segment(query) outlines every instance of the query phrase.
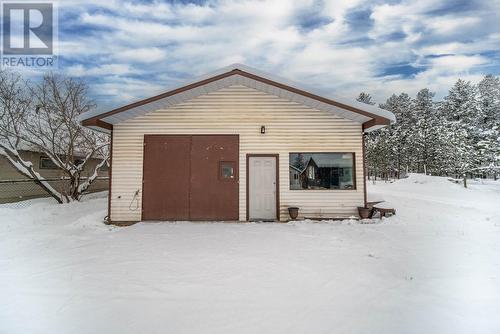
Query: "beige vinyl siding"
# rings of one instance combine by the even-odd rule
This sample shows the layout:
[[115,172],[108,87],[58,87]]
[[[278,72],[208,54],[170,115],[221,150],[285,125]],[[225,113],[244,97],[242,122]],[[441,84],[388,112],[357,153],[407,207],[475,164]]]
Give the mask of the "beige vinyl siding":
[[[239,206],[239,216],[242,221],[246,220],[246,154],[269,153],[279,154],[280,214],[281,220],[288,219],[287,206],[300,206],[300,217],[343,217],[357,214],[357,206],[363,205],[362,134],[361,124],[281,98],[240,85],[234,85],[193,99],[178,105],[163,109],[114,125],[111,215],[112,221],[140,221],[141,212],[143,153],[143,139],[145,134],[238,134],[240,139],[240,150],[239,173],[240,177]],[[289,190],[289,152],[354,152],[356,159],[356,190]],[[266,126],[266,134],[260,134],[261,125]],[[134,198],[134,194],[138,189],[140,194]]]

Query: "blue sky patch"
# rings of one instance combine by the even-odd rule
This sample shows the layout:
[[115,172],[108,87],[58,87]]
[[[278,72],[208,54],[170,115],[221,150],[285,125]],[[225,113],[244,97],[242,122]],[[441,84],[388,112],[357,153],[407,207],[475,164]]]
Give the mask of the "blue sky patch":
[[383,77],[386,76],[399,76],[404,78],[408,78],[417,74],[421,72],[425,71],[425,68],[420,66],[418,67],[412,65],[407,63],[403,63],[401,64],[397,64],[389,66],[383,68],[381,74],[379,75]]

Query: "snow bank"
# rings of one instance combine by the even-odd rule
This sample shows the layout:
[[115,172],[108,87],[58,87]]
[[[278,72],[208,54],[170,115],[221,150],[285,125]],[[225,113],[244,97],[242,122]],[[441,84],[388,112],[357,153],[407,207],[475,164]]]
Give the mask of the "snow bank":
[[[409,174],[408,178],[402,179],[392,183],[381,181],[377,181],[374,185],[371,181],[367,183],[368,189],[368,201],[384,200],[387,201],[391,198],[397,197],[400,201],[396,200],[393,204],[397,206],[397,204],[405,206],[412,200],[426,202],[429,208],[441,205],[456,207],[461,210],[466,209],[476,211],[498,212],[498,208],[500,201],[497,202],[493,199],[500,199],[500,181],[484,180],[486,181],[468,180],[468,188],[464,188],[463,185],[450,182],[447,177],[438,177],[419,174]],[[422,209],[426,209],[426,205],[422,204]]]

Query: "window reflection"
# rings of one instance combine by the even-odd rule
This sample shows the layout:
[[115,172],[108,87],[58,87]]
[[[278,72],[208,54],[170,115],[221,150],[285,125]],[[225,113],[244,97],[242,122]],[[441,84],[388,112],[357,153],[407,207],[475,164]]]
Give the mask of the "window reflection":
[[354,153],[289,153],[290,190],[295,190],[306,189],[311,190],[334,189],[354,189]]

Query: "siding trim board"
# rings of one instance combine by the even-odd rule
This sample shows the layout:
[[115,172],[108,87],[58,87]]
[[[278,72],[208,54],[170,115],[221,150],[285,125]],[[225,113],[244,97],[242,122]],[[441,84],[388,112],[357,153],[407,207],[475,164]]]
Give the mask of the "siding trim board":
[[109,179],[108,202],[108,211],[107,218],[108,216],[107,222],[111,224],[112,223],[111,214],[111,208],[112,188],[112,181],[113,151],[113,132],[111,129],[110,138],[110,150],[109,167],[108,171],[109,175]]
[[366,184],[367,180],[366,171],[367,173],[366,158],[366,135],[363,131],[362,136],[362,157],[363,177],[364,180],[363,185],[364,205],[365,209],[366,208],[368,203],[367,196],[367,186]]

